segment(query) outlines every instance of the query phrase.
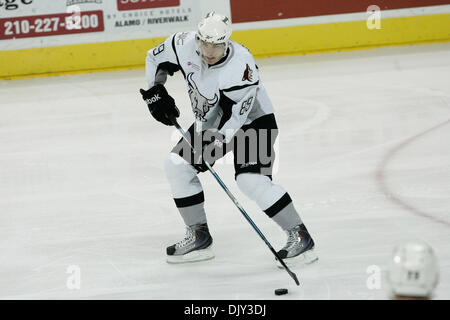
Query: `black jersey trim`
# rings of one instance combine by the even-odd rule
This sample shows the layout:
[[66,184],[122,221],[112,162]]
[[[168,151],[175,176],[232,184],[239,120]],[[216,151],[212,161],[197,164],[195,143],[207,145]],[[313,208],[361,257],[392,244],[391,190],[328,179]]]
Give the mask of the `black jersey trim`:
[[271,218],[273,217],[282,210],[288,205],[292,202],[292,200],[287,192],[277,201],[277,202],[267,209],[263,211]]
[[220,94],[219,106],[220,106],[223,112],[220,122],[218,126],[218,130],[221,130],[225,123],[231,118],[232,112],[232,108],[233,106],[236,102],[231,99],[224,94],[222,90],[219,90]]
[[181,66],[178,56],[175,44],[175,38],[177,34],[175,34],[172,39],[172,47],[174,51],[177,61],[179,67],[185,79],[186,79],[186,75],[182,67]]
[[258,85],[259,83],[259,79],[257,82],[250,84],[248,84],[240,86],[235,86],[225,89],[221,90],[224,92],[227,92],[240,90],[250,86]]
[[204,202],[204,192],[202,191],[199,193],[188,197],[182,198],[174,198],[175,203],[177,207],[178,208],[182,208],[196,205]]

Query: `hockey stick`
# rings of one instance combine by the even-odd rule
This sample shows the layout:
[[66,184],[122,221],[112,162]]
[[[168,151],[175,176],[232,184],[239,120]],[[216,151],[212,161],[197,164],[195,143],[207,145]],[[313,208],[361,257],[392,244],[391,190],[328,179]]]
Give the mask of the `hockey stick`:
[[[249,216],[241,205],[233,195],[209,163],[204,161],[208,170],[209,170],[216,180],[224,190],[240,211],[245,218],[266,244],[274,255],[282,265],[298,286],[300,285],[299,281],[295,273],[290,270],[274,249],[270,243],[264,235]],[[185,131],[181,128],[176,119],[173,117],[170,119],[176,128],[180,133],[184,139],[189,145],[195,154],[196,151],[190,142],[187,136]]]

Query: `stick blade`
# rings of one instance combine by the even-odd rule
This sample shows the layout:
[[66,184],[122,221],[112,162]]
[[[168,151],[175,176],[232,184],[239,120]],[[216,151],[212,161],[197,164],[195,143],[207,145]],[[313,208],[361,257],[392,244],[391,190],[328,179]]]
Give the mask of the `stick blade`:
[[294,273],[288,269],[287,269],[290,276],[292,277],[298,287],[300,285],[299,281],[295,273]]

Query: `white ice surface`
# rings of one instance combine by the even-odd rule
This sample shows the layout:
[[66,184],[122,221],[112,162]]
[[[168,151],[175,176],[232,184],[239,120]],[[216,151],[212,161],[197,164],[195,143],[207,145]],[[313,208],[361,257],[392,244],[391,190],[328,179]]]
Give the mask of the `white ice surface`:
[[[273,101],[280,130],[278,167],[273,180],[288,190],[316,242],[319,263],[295,270],[302,284],[297,288],[285,271],[276,268],[272,254],[208,172],[200,176],[205,190],[207,215],[215,246],[216,259],[202,263],[169,266],[165,261],[165,248],[184,236],[184,227],[173,202],[163,168],[163,160],[178,138],[174,129],[160,124],[152,119],[138,92],[145,84],[144,69],[8,81],[0,81],[0,299],[389,299],[386,266],[394,244],[419,237],[433,246],[439,259],[441,276],[434,299],[450,299],[450,43],[444,43],[258,60],[262,80]],[[236,188],[232,164],[218,164],[214,167],[276,249],[284,244],[285,234]],[[187,129],[193,118],[181,73],[168,80],[167,88],[176,100],[182,113],[180,123]],[[379,266],[381,273],[381,288],[368,289],[368,267]],[[81,285],[79,290],[68,290],[69,266],[79,266]],[[284,296],[274,296],[274,288],[287,287],[291,292]]]

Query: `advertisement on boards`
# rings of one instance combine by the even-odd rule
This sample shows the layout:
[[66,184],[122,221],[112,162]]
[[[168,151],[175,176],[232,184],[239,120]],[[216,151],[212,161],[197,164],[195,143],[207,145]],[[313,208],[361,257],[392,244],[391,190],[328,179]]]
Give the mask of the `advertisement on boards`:
[[179,30],[194,28],[200,17],[199,4],[194,0],[57,0],[0,0],[0,50],[7,50],[87,43],[91,42],[128,40],[166,36]]

